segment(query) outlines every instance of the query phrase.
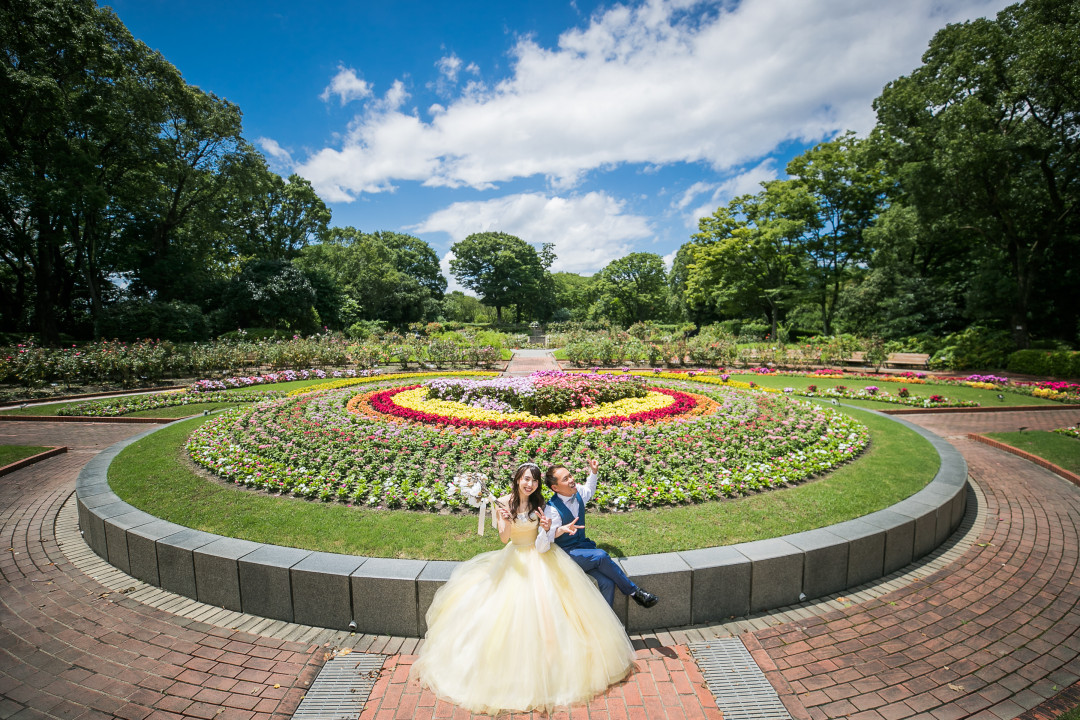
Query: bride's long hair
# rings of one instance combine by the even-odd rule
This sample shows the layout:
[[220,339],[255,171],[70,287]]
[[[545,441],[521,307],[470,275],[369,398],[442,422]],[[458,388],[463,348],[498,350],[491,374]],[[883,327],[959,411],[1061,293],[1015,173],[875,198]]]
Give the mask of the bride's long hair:
[[528,507],[525,512],[531,512],[535,510],[539,512],[543,510],[545,504],[542,491],[542,477],[540,467],[533,463],[524,463],[517,468],[513,475],[509,504],[509,510],[512,518],[516,519],[520,511],[519,482],[527,473],[536,481],[537,487],[528,497]]

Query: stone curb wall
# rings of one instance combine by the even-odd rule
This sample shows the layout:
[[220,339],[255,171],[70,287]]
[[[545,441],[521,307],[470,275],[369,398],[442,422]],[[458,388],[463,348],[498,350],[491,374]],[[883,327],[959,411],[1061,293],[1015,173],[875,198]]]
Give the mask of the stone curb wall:
[[[374,558],[302,550],[213,535],[165,521],[130,506],[111,491],[107,481],[107,467],[124,447],[161,428],[155,428],[107,448],[85,466],[76,483],[80,527],[89,546],[110,564],[147,583],[212,605],[283,621],[376,634],[419,637],[426,633],[425,615],[436,591],[449,577],[459,562]],[[967,466],[962,456],[944,439],[904,420],[890,418],[924,436],[938,451],[942,463],[935,478],[922,490],[887,509],[831,526],[778,538],[703,549],[619,558],[620,566],[636,582],[663,598],[656,607],[646,610],[617,593],[615,611],[630,631],[700,624],[772,609],[835,593],[889,574],[937,549],[960,524],[966,505]]]

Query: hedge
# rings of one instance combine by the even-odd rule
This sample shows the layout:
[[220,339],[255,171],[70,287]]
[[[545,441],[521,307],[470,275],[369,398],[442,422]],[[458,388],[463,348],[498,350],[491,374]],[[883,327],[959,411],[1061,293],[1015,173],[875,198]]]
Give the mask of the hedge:
[[1010,372],[1034,375],[1062,378],[1080,378],[1080,352],[1070,351],[1036,350],[1018,350],[1009,355],[1007,363],[1007,368]]

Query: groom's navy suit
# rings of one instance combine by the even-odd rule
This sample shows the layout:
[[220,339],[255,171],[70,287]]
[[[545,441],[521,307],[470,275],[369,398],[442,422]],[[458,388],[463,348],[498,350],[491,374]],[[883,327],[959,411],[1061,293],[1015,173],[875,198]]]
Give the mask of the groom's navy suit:
[[[631,596],[638,588],[611,558],[605,550],[598,548],[594,542],[585,536],[585,505],[595,492],[597,476],[590,475],[584,487],[584,498],[582,490],[578,490],[573,497],[570,505],[577,505],[572,509],[563,497],[557,493],[548,501],[548,508],[545,512],[553,521],[551,529],[552,533],[560,525],[571,524],[576,519],[581,527],[573,534],[564,534],[554,538],[555,544],[562,548],[585,572],[596,580],[601,593],[609,605],[613,605],[615,587],[625,594]],[[557,511],[558,523],[553,515],[552,510]]]

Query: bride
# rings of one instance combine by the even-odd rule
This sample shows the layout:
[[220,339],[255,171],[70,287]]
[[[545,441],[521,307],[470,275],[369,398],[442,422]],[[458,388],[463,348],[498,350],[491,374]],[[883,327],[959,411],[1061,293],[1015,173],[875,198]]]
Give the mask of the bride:
[[[506,547],[479,555],[460,565],[436,594],[426,616],[428,631],[411,674],[440,698],[476,713],[496,714],[502,711],[549,710],[587,700],[625,677],[633,670],[634,650],[618,619],[589,578],[563,550],[549,543],[550,518],[544,517],[540,467],[528,462],[515,470],[510,494],[499,499],[499,534]],[[578,528],[575,524],[560,526],[556,532],[574,534]]]

